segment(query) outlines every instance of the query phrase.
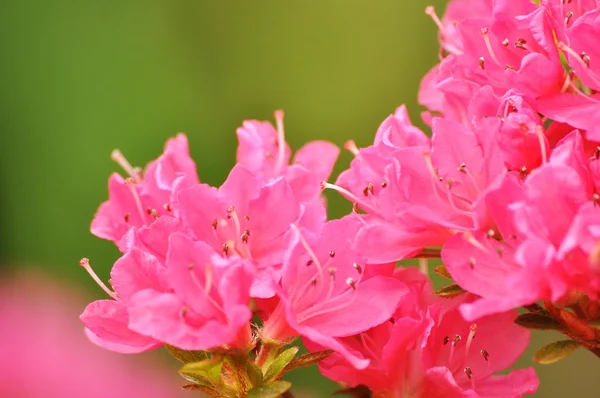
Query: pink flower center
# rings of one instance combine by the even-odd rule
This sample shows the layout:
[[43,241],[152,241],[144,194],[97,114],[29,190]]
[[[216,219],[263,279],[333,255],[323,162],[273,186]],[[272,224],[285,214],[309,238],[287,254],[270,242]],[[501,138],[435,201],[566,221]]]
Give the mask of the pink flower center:
[[[471,389],[475,390],[475,381],[477,376],[473,371],[473,361],[478,360],[478,357],[470,357],[472,344],[477,332],[477,324],[471,324],[467,335],[463,350],[459,349],[463,338],[459,333],[452,337],[448,336],[444,337],[442,344],[449,347],[445,349],[448,354],[445,361],[442,359],[440,364],[447,367],[458,381],[461,377],[460,372],[464,373],[467,377],[470,383]],[[480,352],[482,359],[486,363],[488,370],[491,365],[488,351],[483,348]],[[443,352],[444,348],[439,351]]]
[[251,233],[247,224],[250,220],[249,216],[244,216],[241,220],[233,206],[229,206],[226,211],[227,216],[223,219],[219,219],[215,218],[212,222],[212,228],[215,238],[220,242],[224,242],[222,246],[223,253],[226,257],[231,254],[236,254],[241,257],[251,259],[252,257],[250,246],[250,241]]

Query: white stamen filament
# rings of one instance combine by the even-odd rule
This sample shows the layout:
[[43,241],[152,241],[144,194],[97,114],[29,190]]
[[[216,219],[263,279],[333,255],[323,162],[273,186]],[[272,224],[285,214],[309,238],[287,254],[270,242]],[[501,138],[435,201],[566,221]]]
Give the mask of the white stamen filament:
[[100,288],[106,292],[113,300],[119,301],[119,299],[115,292],[109,289],[93,270],[90,264],[89,259],[83,257],[79,263],[88,273]]
[[439,29],[441,34],[443,35],[446,33],[443,25],[441,21],[435,11],[435,8],[432,6],[427,6],[425,10],[425,14],[429,15],[432,19]]
[[504,69],[504,67],[499,61],[492,47],[489,36],[489,32],[487,28],[482,28],[481,30],[481,34],[490,55],[495,64],[502,69]]
[[145,224],[145,213],[143,209],[142,203],[136,188],[135,185],[133,178],[125,178],[125,183],[128,187],[131,193],[136,204],[137,209],[139,213],[141,220],[142,223]]
[[279,172],[281,171],[284,165],[286,144],[285,140],[284,123],[283,125],[284,112],[280,110],[275,111],[274,115],[276,122],[278,138],[277,137],[278,145],[278,156],[276,168],[276,171]]
[[428,275],[428,260],[427,258],[419,257],[418,259],[419,267],[420,271],[425,275]]
[[568,80],[566,82],[568,85],[570,87],[579,95],[583,97],[591,102],[600,104],[600,100],[597,99],[590,96],[589,96],[579,89],[573,80],[567,77]]
[[212,287],[212,282],[213,278],[212,267],[210,264],[206,264],[205,267],[205,291],[207,295],[209,295]]
[[329,269],[330,277],[329,286],[326,298],[326,300],[329,300],[331,297],[332,296],[335,285],[335,276],[336,270],[335,268],[331,268]]
[[290,228],[298,235],[300,242],[309,255],[311,259],[316,266],[318,270],[321,280],[323,280],[323,269],[316,255],[310,246],[305,239],[300,230],[298,226],[294,224],[290,224]]
[[473,216],[472,213],[458,208],[454,202],[453,194],[449,188],[445,191],[441,188],[437,182],[441,181],[438,174],[433,166],[431,157],[431,153],[425,151],[424,156],[426,166],[430,172],[431,176],[432,188],[437,197],[441,200],[444,201],[442,194],[446,195],[446,200],[450,205],[453,210],[470,218]]
[[346,149],[354,155],[358,155],[359,151],[359,149],[356,144],[353,140],[349,140],[344,143],[344,148]]
[[111,159],[121,166],[122,169],[132,178],[133,178],[136,183],[140,183],[139,177],[139,173],[127,160],[121,152],[117,148],[111,152]]
[[600,79],[589,67],[579,54],[576,53],[573,49],[568,46],[563,42],[559,42],[557,46],[562,51],[566,52],[572,56],[579,63],[580,63],[583,68],[592,81],[598,85],[600,85]]
[[235,243],[237,247],[238,240],[238,237],[241,237],[241,228],[239,219],[235,210],[232,205],[228,210],[227,212],[228,216],[228,218],[233,220],[235,231],[234,231],[236,238]]
[[358,204],[362,208],[366,211],[370,212],[375,213],[377,212],[375,208],[371,207],[371,206],[360,199],[355,195],[349,191],[339,186],[322,181],[321,185],[323,189],[330,189],[334,190],[338,192],[344,196],[350,201]]
[[468,359],[469,354],[472,342],[476,334],[477,329],[477,325],[473,323],[470,327],[470,331],[467,340],[465,350],[465,361],[469,360]]
[[[356,296],[355,293],[362,279],[364,273],[359,273],[358,279],[348,278],[346,282],[348,288],[338,296],[340,298],[351,293],[352,297],[351,300],[347,302],[331,308],[326,308],[330,305],[329,298],[322,300],[313,306],[298,314],[298,322],[304,321],[313,317],[345,308],[352,304]],[[332,278],[330,288],[334,285],[334,281]],[[323,307],[325,307],[324,309],[318,310]]]
[[464,232],[463,237],[466,240],[472,245],[483,251],[488,254],[492,254],[493,253],[489,250],[478,241],[475,238],[472,234],[468,232]]
[[545,142],[545,138],[544,134],[543,129],[541,126],[537,126],[536,131],[536,135],[537,135],[540,146],[541,151],[542,161],[543,164],[547,163],[547,152]]
[[[453,340],[450,340],[450,353],[448,359],[448,368],[450,368],[454,355],[455,347],[457,343]],[[460,337],[458,335],[454,337],[456,338],[457,336]]]
[[[227,318],[225,312],[222,307],[218,304],[210,294],[210,288],[207,288],[206,284],[203,286],[198,279],[195,273],[195,266],[190,264],[189,269],[191,278],[194,283],[205,295],[207,299],[216,309],[220,311],[225,318]],[[208,263],[205,267],[209,267]]]
[[[316,305],[310,307],[298,314],[297,319],[298,323],[300,323],[317,316],[337,311],[345,308],[351,305],[354,301],[356,297],[356,292],[357,288],[347,288],[349,289],[337,297],[341,298],[349,294],[351,295],[351,299],[338,305],[334,307],[328,307],[329,303],[328,300],[325,300]],[[359,283],[355,283],[355,287],[356,285]],[[327,308],[319,309],[323,307]]]
[[367,335],[367,332],[365,332],[360,334],[361,341],[363,345],[363,346],[372,357],[372,359],[376,359],[380,363],[381,359],[371,347],[371,346],[376,347],[378,347],[378,345],[371,337]]

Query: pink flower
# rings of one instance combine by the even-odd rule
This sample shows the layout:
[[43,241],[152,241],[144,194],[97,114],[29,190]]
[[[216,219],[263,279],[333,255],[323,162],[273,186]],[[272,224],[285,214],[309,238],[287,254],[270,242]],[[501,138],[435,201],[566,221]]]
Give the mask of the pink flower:
[[[152,354],[145,354],[139,357],[124,356],[110,353],[91,344],[87,340],[77,319],[79,308],[84,299],[74,292],[72,287],[66,288],[38,274],[25,273],[10,279],[3,279],[0,285],[0,309],[4,324],[11,326],[0,328],[0,347],[3,357],[0,374],[0,396],[15,398],[62,397],[117,398],[146,397],[150,398],[181,397],[186,395],[180,391],[181,381],[173,370],[162,366]],[[45,370],[36,373],[35,382],[32,382],[32,364]]]
[[500,122],[497,118],[482,120],[474,131],[456,122],[436,117],[433,121],[433,136],[430,149],[426,146],[393,147],[380,142],[358,152],[349,169],[340,175],[336,186],[328,184],[324,185],[339,191],[368,214],[360,216],[366,224],[359,233],[357,241],[360,253],[374,263],[396,261],[415,254],[426,246],[441,245],[455,233],[462,230],[489,229],[490,220],[484,199],[491,184],[505,172],[504,162],[495,139],[488,136],[499,128]]
[[556,122],[566,123],[575,128],[586,131],[586,138],[589,140],[600,142],[600,115],[600,95],[584,96],[572,93],[563,93],[544,97],[537,100],[536,107],[542,113]]
[[562,40],[565,34],[565,30],[576,23],[582,15],[586,14],[589,11],[597,9],[599,7],[597,0],[580,0],[575,2],[571,2],[559,0],[542,0],[541,4],[549,11],[553,18],[553,22],[554,28],[557,34],[558,38]]
[[600,65],[598,61],[600,58],[600,50],[592,43],[597,43],[600,39],[600,5],[587,1],[585,5],[580,5],[579,12],[583,12],[586,8],[590,10],[577,18],[566,30],[566,36],[570,47],[562,46],[563,50],[567,53],[569,64],[572,68],[583,84],[595,90],[600,90]]
[[600,293],[600,210],[596,203],[588,202],[581,207],[575,216],[567,233],[564,237],[557,253],[558,260],[564,261],[564,269],[570,288],[574,291],[583,291],[589,294],[593,298],[597,299]]
[[82,259],[81,264],[90,274],[102,289],[110,296],[113,300],[98,300],[89,304],[79,318],[86,326],[86,332],[91,341],[104,348],[121,353],[133,353],[147,351],[159,347],[163,344],[146,334],[133,331],[130,327],[130,307],[132,298],[138,293],[149,289],[164,292],[169,290],[165,266],[154,256],[138,248],[134,247],[115,263],[111,272],[111,283],[116,292],[111,291],[94,273],[87,259]]
[[512,323],[517,313],[509,312],[480,319],[475,325],[464,320],[457,309],[457,305],[466,299],[442,301],[433,297],[431,287],[425,277],[415,269],[397,270],[396,277],[410,287],[410,293],[402,298],[403,306],[398,309],[390,321],[359,334],[342,339],[343,344],[363,358],[370,360],[369,366],[358,370],[339,354],[334,354],[320,363],[321,372],[331,379],[353,386],[366,385],[378,396],[402,398],[406,396],[424,398],[439,396],[450,397],[520,397],[537,389],[538,381],[533,369],[517,370],[505,376],[493,376],[496,372],[507,368],[519,357],[529,342],[529,332]]
[[[232,347],[243,347],[249,343],[249,290],[254,278],[254,269],[252,265],[236,256],[225,259],[203,242],[194,241],[183,233],[177,232],[169,235],[169,247],[165,264],[160,263],[156,257],[137,248],[133,248],[116,262],[111,272],[111,279],[115,292],[111,292],[107,287],[100,283],[113,300],[98,300],[89,305],[80,317],[88,329],[88,337],[95,343],[110,350],[127,353],[144,351],[155,348],[165,343],[187,350],[203,350],[226,345]],[[83,265],[95,276],[84,260]]]
[[441,63],[430,70],[421,81],[420,89],[418,95],[418,102],[428,108],[429,111],[423,112],[421,116],[426,124],[431,125],[432,118],[436,116],[442,116],[447,119],[460,122],[469,127],[471,122],[467,119],[467,110],[472,97],[477,90],[481,87],[480,83],[470,80],[470,71],[466,70],[460,63],[460,58],[455,55],[450,55],[444,59]]
[[426,7],[426,13],[432,17],[439,29],[439,38],[442,48],[449,53],[454,54],[459,54],[463,52],[462,40],[457,27],[461,20],[473,17],[478,17],[491,16],[493,4],[493,0],[452,0],[447,4],[445,12],[441,21],[435,13],[434,7]]
[[374,145],[382,144],[393,149],[420,146],[428,147],[431,144],[424,132],[412,124],[407,109],[405,105],[402,105],[396,109],[394,114],[389,116],[379,127],[376,133]]
[[[522,184],[512,175],[507,175],[502,183],[496,186],[485,199],[498,228],[486,234],[467,234],[454,236],[443,248],[442,257],[450,272],[460,286],[469,291],[480,295],[482,299],[462,306],[463,315],[470,320],[489,314],[496,313],[544,299],[559,300],[572,291],[581,290],[595,294],[598,284],[598,272],[589,260],[573,267],[574,256],[581,260],[581,252],[574,240],[585,242],[583,252],[590,256],[593,238],[593,210],[588,210],[594,197],[583,151],[583,144],[578,132],[573,132],[562,140],[555,148],[549,161],[529,174]],[[580,212],[591,217],[588,222],[582,223]],[[567,253],[574,251],[571,258]]]
[[253,120],[245,121],[241,127],[237,129],[237,133],[239,144],[237,150],[237,162],[244,166],[261,180],[266,183],[280,177],[285,177],[299,199],[303,201],[311,201],[320,196],[319,182],[328,179],[339,154],[339,148],[330,142],[324,141],[314,141],[307,144],[298,150],[291,165],[289,164],[291,156],[291,150],[285,141],[282,111],[275,111],[275,117],[277,126],[276,130],[271,123]]
[[189,156],[189,152],[186,137],[181,134],[167,142],[164,152],[158,159],[148,165],[144,174],[138,169],[132,167],[118,151],[113,152],[113,159],[119,163],[130,176],[126,179],[115,173],[109,178],[109,200],[103,203],[98,210],[91,225],[91,230],[93,234],[101,238],[113,241],[124,252],[126,243],[121,241],[124,235],[133,227],[139,228],[143,226],[151,225],[159,216],[172,216],[171,202],[173,188],[185,178],[186,184],[194,183],[198,181],[194,163]]
[[470,103],[469,110],[470,119],[476,125],[486,118],[498,118],[503,122],[498,124],[497,130],[490,134],[498,144],[496,151],[500,152],[508,169],[515,170],[531,170],[540,165],[545,155],[550,152],[549,144],[544,132],[544,125],[537,113],[522,96],[515,95],[510,91],[500,98],[495,95],[491,86],[485,86],[475,93]]
[[366,273],[365,262],[351,248],[359,223],[354,217],[346,217],[340,220],[331,221],[326,224],[321,234],[317,236],[305,235],[298,228],[294,228],[294,241],[286,257],[283,277],[277,292],[280,301],[265,321],[260,337],[266,340],[284,341],[292,337],[298,336],[322,347],[335,350],[359,369],[368,365],[368,360],[358,358],[338,341],[341,338],[359,333],[388,320],[397,307],[400,299],[406,292],[402,283],[395,279],[376,273]]
[[225,256],[236,255],[252,261],[259,273],[252,295],[256,297],[271,297],[274,293],[267,287],[271,278],[278,279],[284,253],[289,245],[290,224],[298,222],[305,226],[321,224],[325,217],[324,207],[318,202],[302,204],[295,195],[292,188],[286,179],[280,177],[266,184],[239,163],[234,168],[227,179],[219,189],[202,184],[193,185],[178,191],[175,206],[179,211],[182,223],[190,232],[195,239],[204,242]]
[[[495,0],[489,3],[478,2],[481,10],[469,6],[470,2],[453,2],[448,9],[448,17],[444,16],[441,21],[453,20],[454,29],[450,29],[447,22],[439,22],[442,39],[447,35],[451,38],[450,54],[423,79],[418,101],[431,110],[468,126],[472,122],[465,118],[468,105],[475,91],[489,84],[497,95],[502,96],[510,90],[519,95],[532,98],[559,93],[565,86],[564,73],[553,34],[553,19],[549,17],[545,9],[528,0]],[[431,115],[424,113],[425,122],[429,122]],[[442,46],[448,46],[447,41],[442,40]]]
[[234,256],[224,259],[211,248],[203,242],[195,242],[184,234],[174,232],[169,239],[169,249],[165,271],[171,289],[167,291],[151,289],[142,290],[133,295],[128,305],[130,316],[129,326],[132,330],[185,350],[204,350],[226,345],[230,347],[245,347],[249,345],[250,337],[249,322],[251,317],[249,292],[254,276],[254,269],[248,262]]

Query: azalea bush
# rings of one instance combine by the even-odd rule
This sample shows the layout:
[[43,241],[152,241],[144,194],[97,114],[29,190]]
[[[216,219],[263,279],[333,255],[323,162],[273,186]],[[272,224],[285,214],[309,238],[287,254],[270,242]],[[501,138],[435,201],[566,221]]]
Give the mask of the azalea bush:
[[[143,169],[132,166],[118,150],[111,155],[126,173],[109,177],[109,199],[101,205],[91,225],[93,235],[112,241],[123,254],[113,266],[109,286],[95,275],[87,258],[80,261],[109,297],[89,304],[81,316],[90,340],[104,348],[123,353],[137,353],[164,346],[181,362],[185,388],[218,397],[275,397],[290,393],[291,384],[281,378],[295,368],[317,364],[322,374],[340,384],[343,391],[361,396],[396,397],[518,397],[535,392],[539,383],[533,368],[507,371],[529,344],[530,329],[558,330],[565,338],[541,349],[533,360],[547,365],[580,348],[600,357],[600,331],[594,323],[600,319],[600,195],[600,19],[600,3],[596,0],[453,0],[441,18],[431,6],[425,10],[439,27],[440,61],[422,80],[418,101],[427,109],[420,114],[432,137],[411,123],[404,105],[380,124],[371,147],[359,148],[350,140],[343,146],[355,156],[348,168],[334,179],[330,177],[340,149],[325,141],[310,142],[293,154],[285,140],[283,111],[275,111],[275,122],[245,121],[237,131],[237,161],[223,185],[215,188],[201,182],[183,134],[169,140],[162,155]],[[352,203],[352,211],[341,219],[327,220],[324,189],[336,191]],[[442,259],[434,271],[448,279],[448,285],[436,291],[428,279],[428,259]],[[418,259],[419,267],[397,265],[405,259]],[[299,355],[300,340],[309,352]]]

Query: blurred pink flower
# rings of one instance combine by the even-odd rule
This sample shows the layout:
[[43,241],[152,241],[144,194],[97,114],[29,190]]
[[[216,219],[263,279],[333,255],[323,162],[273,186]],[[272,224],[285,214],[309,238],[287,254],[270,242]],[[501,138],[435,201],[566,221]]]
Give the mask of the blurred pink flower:
[[173,367],[165,366],[159,362],[157,357],[150,355],[132,357],[108,352],[90,343],[76,317],[85,298],[73,292],[73,286],[62,286],[36,273],[30,272],[0,281],[0,310],[3,325],[0,329],[0,349],[2,356],[0,363],[0,396],[8,398],[60,398],[75,397],[98,398],[172,398],[188,396],[180,390],[182,383]]

